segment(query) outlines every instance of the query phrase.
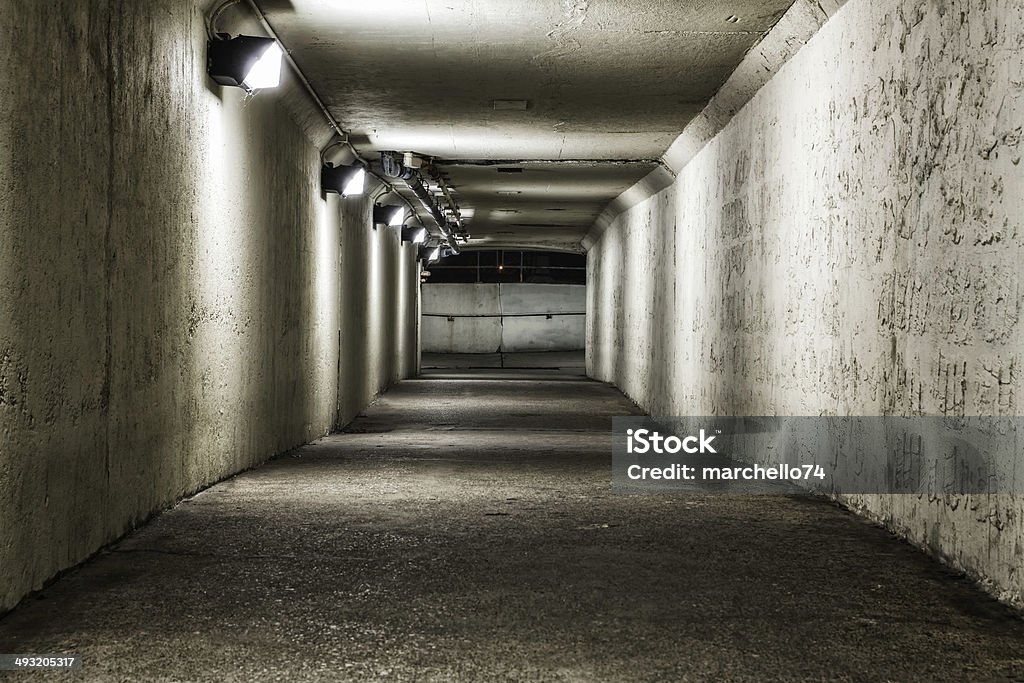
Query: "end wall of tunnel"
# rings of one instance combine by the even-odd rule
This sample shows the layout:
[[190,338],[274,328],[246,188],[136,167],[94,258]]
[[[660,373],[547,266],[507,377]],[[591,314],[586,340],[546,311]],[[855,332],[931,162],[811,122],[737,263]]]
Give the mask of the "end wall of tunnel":
[[[1024,117],[1024,9],[1012,1],[946,2],[853,0],[837,13],[679,174],[672,186],[617,217],[588,253],[588,374],[616,385],[654,415],[1020,415],[1022,331],[1021,325],[1024,193],[1021,140]],[[1024,505],[1020,496],[994,495],[862,495],[842,501],[980,580],[1002,599],[1024,605]]]
[[216,87],[207,77],[204,12],[191,0],[152,3],[67,0],[44,4],[27,0],[0,3],[0,225],[0,554],[0,611],[186,494],[322,435],[353,417],[381,388],[416,371],[417,359],[418,270],[413,246],[401,246],[394,230],[371,230],[368,199],[323,198],[319,188],[319,149],[330,133],[295,81],[248,99],[241,90]]

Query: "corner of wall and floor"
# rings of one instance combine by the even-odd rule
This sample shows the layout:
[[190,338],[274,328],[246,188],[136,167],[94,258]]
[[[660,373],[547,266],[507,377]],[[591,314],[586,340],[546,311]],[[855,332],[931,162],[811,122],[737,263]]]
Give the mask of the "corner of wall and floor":
[[240,90],[213,86],[205,74],[205,3],[183,0],[162,3],[17,0],[0,4],[0,66],[6,75],[0,86],[0,494],[0,612],[160,510],[201,488],[341,427],[389,383],[417,372],[418,268],[412,246],[401,246],[393,230],[371,230],[367,200],[324,199],[319,190],[320,149],[331,133],[295,81],[248,99]]
[[[592,232],[588,261],[587,374],[618,386],[648,412],[663,415],[1020,415],[1020,394],[1024,179],[1020,164],[1024,97],[1024,8],[1010,0],[979,3],[849,0],[681,169],[673,182]],[[841,501],[974,578],[999,598],[1024,606],[1024,501],[1021,496],[991,495],[860,495]]]

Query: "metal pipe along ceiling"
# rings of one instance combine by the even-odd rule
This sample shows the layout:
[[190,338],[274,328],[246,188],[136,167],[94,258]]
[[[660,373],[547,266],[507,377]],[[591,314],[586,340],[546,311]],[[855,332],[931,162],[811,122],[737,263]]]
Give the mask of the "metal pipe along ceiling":
[[448,228],[448,223],[446,218],[437,206],[432,197],[424,185],[418,173],[414,173],[411,177],[405,180],[406,184],[419,200],[423,206],[431,215],[437,224],[443,236],[447,241],[449,246],[456,254],[460,253],[458,246],[457,241]]

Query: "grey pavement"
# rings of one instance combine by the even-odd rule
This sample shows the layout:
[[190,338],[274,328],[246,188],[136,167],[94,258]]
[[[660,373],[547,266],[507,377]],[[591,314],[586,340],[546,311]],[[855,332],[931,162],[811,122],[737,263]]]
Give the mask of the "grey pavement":
[[804,497],[621,495],[610,490],[610,418],[638,411],[610,386],[570,375],[450,370],[396,385],[347,429],[222,483],[182,503],[28,600],[0,621],[0,652],[75,653],[85,658],[82,670],[62,675],[7,674],[11,680],[53,678],[102,681],[961,681],[1024,680],[1024,622],[968,582],[882,530],[825,501]]

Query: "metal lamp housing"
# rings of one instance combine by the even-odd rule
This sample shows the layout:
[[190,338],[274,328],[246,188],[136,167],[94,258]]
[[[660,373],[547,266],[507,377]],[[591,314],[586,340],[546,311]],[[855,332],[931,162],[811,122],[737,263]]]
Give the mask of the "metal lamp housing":
[[374,224],[383,225],[391,227],[400,227],[404,224],[406,216],[406,211],[404,207],[394,206],[383,206],[376,204],[373,208],[373,220]]
[[220,85],[244,88],[250,92],[256,89],[275,87],[279,84],[283,51],[273,38],[240,35],[234,38],[217,38],[208,42],[208,58],[207,71],[211,78]]
[[363,193],[366,170],[360,163],[344,166],[334,166],[328,163],[323,166],[321,172],[321,187],[323,192],[339,194],[343,197],[359,195]]
[[427,230],[424,228],[419,226],[403,227],[401,236],[402,242],[409,242],[417,245],[421,245],[426,241],[427,235]]

